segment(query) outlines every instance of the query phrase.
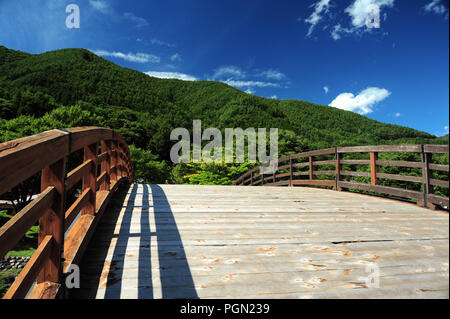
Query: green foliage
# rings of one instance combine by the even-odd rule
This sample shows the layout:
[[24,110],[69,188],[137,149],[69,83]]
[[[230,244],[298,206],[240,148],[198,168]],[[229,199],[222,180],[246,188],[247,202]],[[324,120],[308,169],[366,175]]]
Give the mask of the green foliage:
[[227,128],[279,128],[279,156],[311,150],[336,146],[382,144],[427,143],[448,143],[448,137],[439,139],[427,133],[396,125],[384,124],[354,113],[326,106],[316,105],[305,101],[268,99],[247,94],[223,83],[208,81],[197,81],[193,82],[167,79],[157,79],[137,71],[120,67],[83,49],[65,49],[34,55],[11,50],[0,45],[0,142],[38,133],[48,129],[92,125],[112,128],[122,134],[129,145],[135,145],[132,153],[137,179],[146,182],[161,182],[216,183],[227,184],[241,165],[197,164],[190,167],[170,164],[170,150],[175,141],[170,141],[170,133],[176,127],[186,127],[192,132],[192,120],[202,119],[202,128],[215,127],[223,130]]
[[133,168],[134,176],[136,182],[141,182],[157,184],[158,183],[164,183],[166,178],[169,173],[169,169],[167,165],[164,161],[158,161],[158,156],[154,155],[149,151],[138,148],[134,145],[130,145],[129,147],[132,160],[133,164]]

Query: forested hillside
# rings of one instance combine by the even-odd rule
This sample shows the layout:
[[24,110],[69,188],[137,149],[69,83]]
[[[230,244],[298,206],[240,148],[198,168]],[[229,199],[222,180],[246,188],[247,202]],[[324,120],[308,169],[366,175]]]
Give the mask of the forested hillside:
[[[298,100],[274,100],[251,95],[220,82],[204,81],[190,82],[186,81],[157,79],[137,71],[120,67],[83,49],[66,49],[33,55],[0,47],[0,142],[54,128],[90,125],[109,127],[121,133],[131,146],[137,179],[150,182],[202,182],[226,184],[247,169],[248,165],[192,165],[172,166],[169,157],[171,147],[170,132],[177,127],[185,127],[192,131],[192,120],[201,119],[203,128],[211,127],[224,128],[249,127],[280,128],[280,155],[333,146],[379,144],[418,143],[448,143],[448,137],[439,139],[427,133],[404,127],[381,123],[351,112]],[[202,178],[198,179],[200,174],[207,174]]]

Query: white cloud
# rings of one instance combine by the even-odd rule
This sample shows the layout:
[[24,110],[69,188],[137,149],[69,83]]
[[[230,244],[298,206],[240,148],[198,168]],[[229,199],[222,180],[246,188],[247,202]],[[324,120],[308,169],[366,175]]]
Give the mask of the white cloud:
[[175,61],[181,62],[182,61],[181,56],[181,55],[177,53],[173,55],[170,57],[170,60],[174,62]]
[[158,63],[160,62],[160,58],[156,56],[151,54],[141,53],[127,53],[127,54],[120,52],[111,52],[103,50],[90,50],[90,51],[99,56],[106,57],[110,57],[119,58],[127,61],[139,63],[148,63],[146,62]]
[[161,72],[153,71],[144,72],[144,73],[150,76],[159,78],[164,79],[177,79],[187,81],[196,81],[197,79],[196,77],[189,75],[181,73],[173,72]]
[[259,75],[269,79],[280,80],[286,77],[284,76],[286,75],[276,70],[270,69],[266,71],[264,71]]
[[448,125],[444,127],[444,129],[447,135],[449,132],[449,126]]
[[324,13],[328,12],[328,11],[330,0],[319,0],[319,1],[311,5],[311,7],[314,7],[314,11],[306,20],[305,18],[305,23],[311,24],[310,25],[307,35],[309,37],[312,33],[315,27],[320,21],[322,18],[322,13]]
[[221,82],[228,84],[228,85],[240,88],[245,87],[258,87],[262,88],[267,87],[279,87],[279,84],[269,82],[255,81],[238,81],[230,79]]
[[373,6],[378,6],[380,10],[384,7],[393,7],[394,3],[394,0],[355,0],[354,3],[345,9],[345,12],[349,14],[352,20],[352,25],[357,28],[365,27],[366,20],[371,13]]
[[96,10],[104,14],[110,14],[113,12],[111,8],[107,2],[106,1],[98,0],[89,0],[90,5]]
[[[351,27],[343,27],[339,24],[335,25],[332,30],[331,35],[334,40],[338,40],[341,38],[341,34],[353,34],[351,33],[360,34],[370,31],[371,29],[366,27],[366,21],[369,16],[372,12],[374,6],[378,6],[380,10],[384,7],[392,8],[394,5],[394,0],[355,0],[350,6],[345,9],[345,12],[350,16],[351,20]],[[388,19],[387,18],[387,14],[383,13],[384,20]]]
[[127,12],[123,14],[124,18],[129,20],[133,22],[134,23],[136,28],[140,28],[148,26],[149,24],[147,20],[141,17],[139,17],[135,15],[132,13]]
[[250,88],[248,88],[245,92],[245,93],[250,94],[254,94],[255,92],[256,91]]
[[326,95],[329,91],[329,88],[326,86],[324,86],[323,89]]
[[401,115],[401,113],[397,113],[396,112],[395,117],[400,117]]
[[448,15],[446,7],[443,5],[441,0],[433,0],[433,1],[427,4],[424,8],[425,11],[427,12],[431,12],[437,14],[443,14],[447,13],[446,17],[448,17]]
[[269,98],[273,99],[277,99],[278,98],[277,95],[274,95]]
[[335,98],[329,105],[330,106],[354,112],[361,114],[367,114],[373,112],[373,108],[375,104],[380,102],[385,99],[391,94],[388,90],[375,87],[369,87],[362,91],[356,96],[352,93],[342,93]]
[[247,75],[240,68],[233,66],[226,66],[222,67],[219,67],[221,68],[215,70],[213,75],[212,78],[214,79],[218,79],[224,77],[239,78],[243,78]]

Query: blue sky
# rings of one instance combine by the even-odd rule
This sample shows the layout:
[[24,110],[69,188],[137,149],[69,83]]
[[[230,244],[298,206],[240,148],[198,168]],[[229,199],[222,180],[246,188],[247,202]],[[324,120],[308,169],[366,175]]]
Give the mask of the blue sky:
[[[0,0],[0,44],[13,49],[36,53],[63,48],[86,48],[120,65],[163,78],[172,77],[190,80],[212,80],[221,81],[258,96],[282,99],[298,99],[349,110],[379,121],[402,125],[440,135],[448,133],[449,119],[449,34],[448,0],[311,0],[305,1],[283,0],[232,0],[222,1],[200,0],[130,1],[110,0]],[[80,28],[66,28],[67,4],[76,4],[80,10]],[[376,17],[376,7],[379,13],[379,29],[372,18],[366,25],[367,16]]]

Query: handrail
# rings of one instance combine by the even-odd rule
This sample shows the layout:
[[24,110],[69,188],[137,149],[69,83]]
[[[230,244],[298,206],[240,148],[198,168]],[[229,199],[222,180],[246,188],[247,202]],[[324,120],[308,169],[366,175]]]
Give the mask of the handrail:
[[[62,277],[68,271],[71,265],[79,262],[97,224],[112,195],[123,182],[133,183],[133,174],[128,146],[121,135],[107,128],[95,127],[76,127],[78,128],[57,129],[0,144],[0,196],[37,173],[41,171],[41,194],[0,228],[0,259],[19,242],[31,226],[39,220],[38,248],[32,257],[3,298],[23,298],[27,296],[33,298],[56,298],[62,294]],[[70,172],[66,173],[66,162],[69,155],[82,149],[84,153],[84,160],[79,166]],[[82,181],[81,195],[69,208],[65,207],[65,198],[68,191],[80,181]]]
[[[449,172],[449,165],[432,164],[432,154],[438,154],[449,153],[449,145],[419,145],[387,145],[367,146],[339,147],[306,152],[288,156],[278,159],[278,169],[270,175],[262,175],[257,173],[262,166],[267,166],[268,163],[256,167],[250,170],[237,179],[233,184],[237,186],[293,186],[298,185],[327,186],[339,191],[351,189],[410,199],[418,200],[418,204],[424,207],[435,209],[436,205],[449,207],[449,201],[448,192],[446,197],[434,194],[433,186],[449,188],[449,181],[432,178],[432,171],[439,171]],[[421,162],[403,161],[394,161],[378,160],[378,154],[382,152],[416,153],[421,154]],[[379,166],[418,168],[422,170],[422,177],[381,173],[377,172]],[[422,183],[422,191],[412,190],[389,186],[380,185],[380,179],[394,180],[406,182]],[[370,168],[369,172],[343,170],[342,165],[368,165]],[[343,159],[343,154],[370,153],[370,160],[352,159]],[[354,176],[370,178],[370,183],[358,183],[353,181]],[[334,165],[334,170],[316,170],[315,166],[323,165]],[[335,155],[333,159],[314,161],[315,156]],[[316,179],[315,175],[334,176],[334,179]],[[301,171],[296,168],[307,167],[309,171]],[[308,162],[295,162],[302,159],[308,159]],[[345,180],[345,176],[350,176],[351,180]],[[307,179],[294,177],[307,176]]]

